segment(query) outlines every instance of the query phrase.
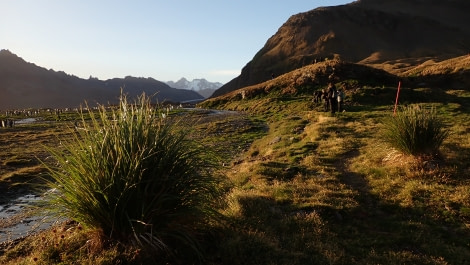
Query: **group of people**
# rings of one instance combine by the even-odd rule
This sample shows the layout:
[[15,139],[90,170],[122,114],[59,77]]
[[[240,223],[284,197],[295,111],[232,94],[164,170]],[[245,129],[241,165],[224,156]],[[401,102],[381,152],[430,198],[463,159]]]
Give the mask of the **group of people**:
[[336,111],[341,112],[343,111],[344,95],[344,91],[343,93],[342,89],[337,89],[335,85],[334,84],[330,82],[328,85],[327,89],[318,90],[314,92],[314,102],[317,103],[321,103],[323,100],[324,111],[326,112],[330,111],[334,114]]

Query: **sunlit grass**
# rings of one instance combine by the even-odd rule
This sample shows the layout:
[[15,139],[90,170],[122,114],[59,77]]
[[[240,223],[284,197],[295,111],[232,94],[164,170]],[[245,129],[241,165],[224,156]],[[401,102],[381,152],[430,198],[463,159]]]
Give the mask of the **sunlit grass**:
[[[467,93],[453,93],[455,103],[434,103],[438,118],[446,120],[446,127],[452,133],[441,143],[439,157],[422,157],[406,154],[386,144],[380,131],[384,117],[392,115],[392,105],[374,105],[376,92],[384,103],[393,93],[393,89],[383,88],[364,88],[362,96],[371,97],[360,101],[372,104],[357,105],[335,116],[305,108],[306,104],[291,99],[283,101],[281,106],[268,106],[280,100],[275,97],[254,99],[228,103],[235,109],[253,111],[250,119],[232,116],[224,121],[211,122],[194,127],[193,136],[209,145],[216,146],[224,157],[223,168],[231,183],[225,196],[220,196],[229,203],[221,212],[227,225],[214,225],[209,227],[211,233],[205,264],[421,264],[463,264],[470,259],[467,240],[470,236],[470,190],[468,157],[470,148],[469,121],[466,109],[469,105]],[[113,245],[103,249],[103,261],[109,254],[132,260],[132,252],[140,247],[128,247],[127,252]],[[420,89],[409,93],[415,101],[425,92],[427,99],[440,98],[429,89]],[[225,146],[233,141],[234,146]]]
[[421,155],[436,156],[444,140],[448,137],[449,131],[445,128],[443,123],[437,116],[435,108],[426,108],[425,106],[414,105],[400,108],[396,114],[384,120],[384,140],[388,142],[390,145],[407,154],[416,155]]
[[102,106],[96,118],[92,118],[88,123],[82,115],[81,127],[77,129],[72,140],[58,148],[49,150],[58,162],[58,166],[48,165],[53,180],[48,185],[53,190],[46,199],[46,207],[53,213],[76,221],[88,228],[100,231],[104,237],[130,244],[153,249],[154,254],[162,259],[168,254],[178,256],[192,253],[195,257],[203,258],[202,248],[199,243],[200,234],[206,225],[217,220],[217,207],[221,204],[219,186],[223,183],[218,177],[214,158],[208,150],[198,145],[187,137],[184,131],[175,120],[162,118],[159,109],[152,106],[148,97],[142,95],[136,103],[129,104],[124,95],[121,99],[119,109],[109,112]]
[[103,240],[102,236],[95,231],[86,229],[80,224],[72,222],[55,225],[50,229],[41,233],[33,235],[14,246],[4,255],[0,259],[0,263],[5,265],[32,264],[48,265],[51,264],[76,264],[78,260],[80,264],[89,265],[106,264],[127,263],[131,263],[141,260],[145,260],[144,253],[138,247],[125,246],[116,242],[111,243]]

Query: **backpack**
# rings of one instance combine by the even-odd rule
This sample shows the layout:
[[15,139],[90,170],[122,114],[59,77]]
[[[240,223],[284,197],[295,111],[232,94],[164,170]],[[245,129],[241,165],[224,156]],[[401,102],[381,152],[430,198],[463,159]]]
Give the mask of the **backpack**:
[[342,91],[338,91],[337,94],[337,100],[338,102],[342,102],[344,98],[344,93]]

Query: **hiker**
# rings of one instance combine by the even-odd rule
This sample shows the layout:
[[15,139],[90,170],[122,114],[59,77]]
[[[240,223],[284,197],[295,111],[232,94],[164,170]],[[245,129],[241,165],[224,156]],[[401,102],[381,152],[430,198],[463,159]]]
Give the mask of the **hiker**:
[[344,94],[343,90],[341,89],[339,89],[337,93],[337,100],[338,108],[338,112],[342,112],[343,110]]
[[330,82],[328,85],[327,94],[328,92],[328,99],[330,102],[331,113],[333,114],[336,112],[337,108],[337,93],[336,86],[332,83]]
[[321,101],[321,99],[323,92],[319,90],[315,90],[317,91],[314,91],[314,103],[320,103]]
[[322,97],[324,101],[324,110],[325,112],[329,111],[329,104],[330,102],[328,96],[328,91],[324,89],[322,89]]

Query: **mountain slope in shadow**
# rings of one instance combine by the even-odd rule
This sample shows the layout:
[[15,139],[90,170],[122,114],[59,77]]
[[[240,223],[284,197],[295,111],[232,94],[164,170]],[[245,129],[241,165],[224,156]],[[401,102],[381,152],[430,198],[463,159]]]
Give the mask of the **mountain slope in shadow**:
[[203,97],[194,91],[172,88],[160,81],[150,78],[138,78],[134,77],[116,78],[102,81],[94,78],[86,79],[79,78],[61,71],[58,72],[40,67],[32,63],[28,63],[21,58],[7,50],[0,50],[0,109],[37,108],[56,108],[77,107],[85,104],[85,100],[91,106],[98,104],[113,104],[117,103],[122,89],[131,99],[136,97],[144,92],[148,95],[154,95],[155,100],[161,103],[165,101],[178,102],[199,99],[203,99]]

